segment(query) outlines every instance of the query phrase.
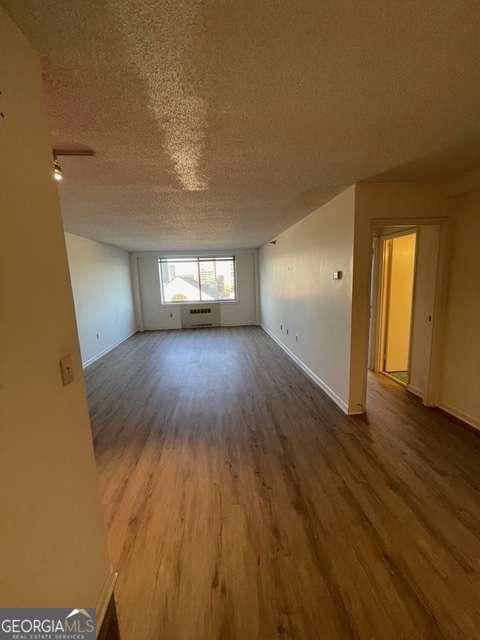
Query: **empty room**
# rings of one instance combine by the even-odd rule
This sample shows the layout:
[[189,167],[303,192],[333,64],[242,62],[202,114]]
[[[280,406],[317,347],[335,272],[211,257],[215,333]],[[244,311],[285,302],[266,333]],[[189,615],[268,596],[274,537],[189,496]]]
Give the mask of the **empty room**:
[[2,222],[0,332],[1,499],[0,638],[101,640],[480,639],[480,5],[464,1],[276,2],[154,1],[0,0],[0,205]]

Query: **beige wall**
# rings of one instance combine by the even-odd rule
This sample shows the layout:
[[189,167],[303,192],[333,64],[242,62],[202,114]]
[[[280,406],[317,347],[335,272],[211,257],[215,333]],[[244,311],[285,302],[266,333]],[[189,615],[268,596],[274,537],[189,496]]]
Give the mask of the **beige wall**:
[[[5,13],[0,8],[0,40],[3,52],[0,57],[1,109],[6,116],[0,122],[0,189],[2,229],[1,278],[0,391],[1,421],[0,502],[1,506],[0,601],[2,606],[95,607],[109,572],[89,422],[58,197],[51,176],[51,151],[43,104],[40,71],[37,56]],[[76,381],[62,388],[58,358],[72,353]]]
[[[275,245],[266,245],[260,249],[260,294],[262,326],[302,364],[344,411],[351,411],[348,404],[351,315],[352,275],[355,188],[351,187],[280,235]],[[343,271],[342,280],[333,280],[333,271]]]
[[[410,219],[414,225],[424,220],[434,220],[444,215],[444,199],[437,185],[409,183],[362,183],[350,188],[279,236],[277,246],[265,245],[260,252],[260,295],[263,326],[317,377],[317,382],[324,387],[343,409],[351,413],[362,412],[365,408],[366,378],[368,360],[371,248],[371,228],[374,220],[388,220]],[[344,270],[343,286],[338,287],[338,282],[328,281],[334,270]],[[293,325],[288,335],[279,329],[280,324]],[[307,334],[296,341],[296,326]],[[297,292],[293,284],[295,275],[299,274]],[[323,278],[319,283],[314,279],[321,273]]]
[[[424,270],[425,277],[417,292],[420,302],[417,312],[418,325],[413,330],[413,339],[426,348],[425,358],[416,347],[416,361],[412,363],[412,385],[417,392],[425,392],[425,361],[431,354],[429,340],[437,341],[439,359],[431,360],[434,377],[440,382],[435,401],[442,407],[480,428],[480,411],[478,390],[480,382],[480,339],[479,290],[480,276],[477,243],[480,232],[480,183],[478,170],[460,176],[446,185],[402,184],[360,184],[356,189],[355,271],[352,310],[352,343],[350,403],[357,403],[363,397],[366,381],[365,374],[368,350],[368,266],[370,259],[370,228],[373,219],[409,218],[413,223],[444,218],[450,221],[449,226],[422,225],[420,229],[419,257],[428,268]],[[439,246],[448,259],[437,273],[435,260]],[[446,291],[448,291],[444,321],[436,312]],[[438,278],[439,300],[433,301],[432,278]],[[433,310],[434,328],[427,322]],[[450,241],[444,241],[447,234]]]
[[434,220],[445,215],[445,203],[443,195],[437,185],[414,183],[362,183],[356,185],[355,219],[354,265],[352,304],[352,320],[350,386],[349,405],[364,409],[367,379],[369,323],[371,251],[371,233],[372,223],[376,220],[408,220],[413,224],[419,224],[425,220]]
[[448,210],[452,221],[452,249],[450,265],[445,332],[445,344],[443,361],[440,405],[461,418],[480,428],[480,255],[479,250],[480,228],[480,191],[476,190],[466,194],[449,200]]
[[389,241],[391,254],[390,259],[390,278],[388,304],[385,369],[389,372],[407,371],[409,363],[409,351],[413,293],[415,257],[415,233],[394,238]]
[[[463,175],[447,184],[395,183],[363,183],[349,189],[280,235],[276,246],[265,245],[260,251],[260,294],[263,326],[346,411],[355,412],[364,409],[368,355],[370,269],[372,224],[377,220],[407,222],[419,226],[418,241],[419,270],[423,275],[416,283],[418,302],[414,311],[412,335],[411,389],[420,394],[428,392],[426,380],[428,366],[432,365],[433,379],[440,379],[434,401],[450,412],[480,428],[480,263],[477,246],[480,235],[480,170]],[[335,288],[338,283],[329,280],[329,274],[338,268],[345,271],[344,287]],[[440,250],[446,258],[437,265],[437,254]],[[434,297],[435,281],[439,282],[438,297]],[[441,219],[451,221],[448,225],[438,224]],[[446,313],[438,313],[445,301]]]
[[129,253],[123,249],[67,233],[65,235],[69,267],[74,299],[77,324],[83,365],[86,366],[116,346],[135,332],[136,326],[131,282]]

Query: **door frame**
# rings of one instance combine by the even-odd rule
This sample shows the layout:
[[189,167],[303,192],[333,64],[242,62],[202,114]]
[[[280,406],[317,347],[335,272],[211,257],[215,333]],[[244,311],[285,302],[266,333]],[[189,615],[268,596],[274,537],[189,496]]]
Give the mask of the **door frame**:
[[[374,271],[369,279],[370,287],[368,293],[371,308],[370,329],[370,351],[369,366],[373,371],[380,372],[381,368],[379,342],[381,338],[379,328],[381,321],[379,315],[381,293],[379,286],[381,271],[384,267],[382,253],[379,249],[379,229],[391,227],[405,227],[404,231],[409,232],[422,226],[435,226],[439,228],[438,251],[435,281],[431,344],[426,365],[426,381],[422,399],[423,403],[427,406],[437,406],[440,391],[447,298],[448,265],[451,248],[450,221],[446,216],[430,217],[411,217],[397,218],[375,218],[371,220],[370,229],[370,239],[373,255],[370,265]],[[410,340],[409,367],[411,358],[412,338]],[[418,254],[418,236],[417,234],[416,252],[416,262]],[[414,291],[413,306],[415,303],[415,283]],[[366,386],[364,399],[366,400]],[[381,235],[385,237],[389,234]]]

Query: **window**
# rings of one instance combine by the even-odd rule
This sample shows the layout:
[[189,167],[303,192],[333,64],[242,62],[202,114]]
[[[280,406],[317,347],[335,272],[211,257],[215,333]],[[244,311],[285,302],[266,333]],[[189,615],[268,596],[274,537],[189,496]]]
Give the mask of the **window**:
[[236,282],[235,257],[180,257],[178,258],[163,258],[159,260],[159,265],[162,300],[163,304],[215,301],[232,301],[236,299]]

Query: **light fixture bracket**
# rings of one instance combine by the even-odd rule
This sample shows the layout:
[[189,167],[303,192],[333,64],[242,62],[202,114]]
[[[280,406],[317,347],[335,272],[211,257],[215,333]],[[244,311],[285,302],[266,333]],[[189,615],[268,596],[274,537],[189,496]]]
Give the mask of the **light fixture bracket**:
[[63,173],[62,168],[57,159],[58,157],[63,156],[93,157],[96,153],[91,149],[79,149],[57,148],[52,148],[53,160],[53,168],[52,175],[55,181],[59,181],[63,180]]
[[57,148],[53,148],[53,154],[55,158],[61,156],[68,156],[91,157],[95,155],[95,152],[91,149],[77,149]]

